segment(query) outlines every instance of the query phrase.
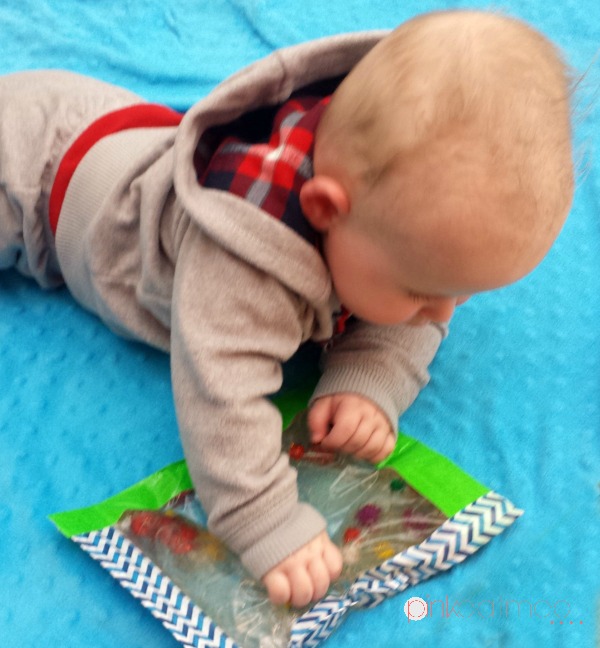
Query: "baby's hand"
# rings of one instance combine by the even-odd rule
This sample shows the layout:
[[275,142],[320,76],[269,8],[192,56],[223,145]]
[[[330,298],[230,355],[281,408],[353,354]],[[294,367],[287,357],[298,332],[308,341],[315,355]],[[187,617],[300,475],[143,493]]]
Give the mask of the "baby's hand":
[[334,450],[376,463],[388,456],[395,446],[395,437],[387,418],[373,402],[359,395],[350,393],[321,397],[314,402],[308,415],[308,423],[311,433],[311,442],[320,444],[325,450]]
[[321,599],[326,593],[332,580],[336,579],[340,575],[342,568],[342,559],[340,551],[330,540],[325,530],[321,534],[292,554],[268,572],[262,579],[272,603],[277,604],[289,603],[295,607],[302,607],[313,601]]

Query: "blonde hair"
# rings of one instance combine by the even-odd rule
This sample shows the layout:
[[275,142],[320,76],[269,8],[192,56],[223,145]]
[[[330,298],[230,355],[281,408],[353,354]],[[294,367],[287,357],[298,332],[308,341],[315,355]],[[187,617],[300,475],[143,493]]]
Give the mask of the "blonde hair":
[[378,43],[349,74],[336,91],[317,131],[315,159],[319,158],[322,168],[345,176],[349,183],[358,183],[373,190],[395,170],[410,165],[412,156],[423,153],[434,142],[468,134],[466,141],[486,141],[489,156],[500,169],[509,170],[510,181],[529,197],[537,215],[542,214],[545,221],[564,220],[571,201],[573,186],[570,116],[570,81],[568,71],[559,53],[549,40],[521,21],[489,12],[457,10],[427,14],[408,21]]

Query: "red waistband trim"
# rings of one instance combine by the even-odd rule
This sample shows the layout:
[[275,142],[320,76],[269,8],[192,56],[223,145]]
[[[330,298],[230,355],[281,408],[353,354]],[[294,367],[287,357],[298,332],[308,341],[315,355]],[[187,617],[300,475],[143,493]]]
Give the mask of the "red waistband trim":
[[94,144],[104,137],[127,129],[136,128],[171,127],[178,126],[182,119],[183,115],[165,106],[154,104],[137,104],[108,113],[94,121],[84,130],[68,149],[60,162],[50,195],[49,202],[49,221],[52,232],[56,234],[59,217],[67,190],[72,177],[78,165]]

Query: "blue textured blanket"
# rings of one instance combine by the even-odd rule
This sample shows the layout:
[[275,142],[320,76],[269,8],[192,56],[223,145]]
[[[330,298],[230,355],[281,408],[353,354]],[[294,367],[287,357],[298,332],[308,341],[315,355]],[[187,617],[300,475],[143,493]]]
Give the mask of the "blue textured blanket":
[[[352,615],[327,644],[330,648],[468,646],[520,648],[591,647],[600,641],[600,326],[600,163],[599,61],[581,84],[575,103],[578,187],[572,213],[555,247],[534,274],[514,286],[475,298],[457,311],[450,333],[431,369],[433,380],[401,422],[404,430],[454,460],[475,477],[525,509],[525,514],[513,527],[463,565],[369,611]],[[0,282],[0,647],[163,648],[176,645],[169,634],[85,554],[58,534],[46,516],[54,512],[92,504],[115,493],[182,456],[173,410],[167,356],[117,338],[77,306],[64,289],[48,293],[12,272],[2,272]],[[63,67],[123,85],[150,99],[184,110],[231,72],[279,47],[343,31],[392,27],[420,11],[459,6],[455,1],[322,0],[106,0],[102,2],[68,0],[0,0],[0,73],[40,67]],[[526,19],[557,42],[579,74],[586,70],[600,47],[600,6],[596,0],[567,0],[555,3],[497,0],[495,7]],[[408,596],[420,596],[430,604],[430,614],[421,622],[408,622],[403,610]]]

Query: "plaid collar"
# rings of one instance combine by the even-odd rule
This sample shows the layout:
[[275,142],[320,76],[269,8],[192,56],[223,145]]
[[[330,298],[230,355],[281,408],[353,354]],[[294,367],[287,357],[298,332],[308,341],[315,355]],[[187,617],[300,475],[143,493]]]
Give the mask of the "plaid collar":
[[286,224],[312,244],[318,244],[318,235],[310,226],[302,213],[299,202],[299,193],[304,182],[313,176],[313,163],[314,135],[322,113],[330,98],[309,96],[290,99],[276,110],[271,131],[268,137],[252,142],[236,136],[228,136],[222,139],[207,164],[199,180],[203,186],[228,191],[245,199]]
[[[241,137],[229,136],[222,139],[212,155],[205,163],[204,172],[200,174],[199,181],[203,186],[228,191],[245,199],[286,224],[311,244],[320,246],[320,237],[303,215],[299,201],[299,193],[303,184],[313,176],[313,165],[314,135],[323,111],[331,99],[311,96],[290,99],[276,110],[269,136],[250,143]],[[326,345],[333,343],[334,338],[343,334],[351,314],[342,306],[332,313],[333,335]]]

